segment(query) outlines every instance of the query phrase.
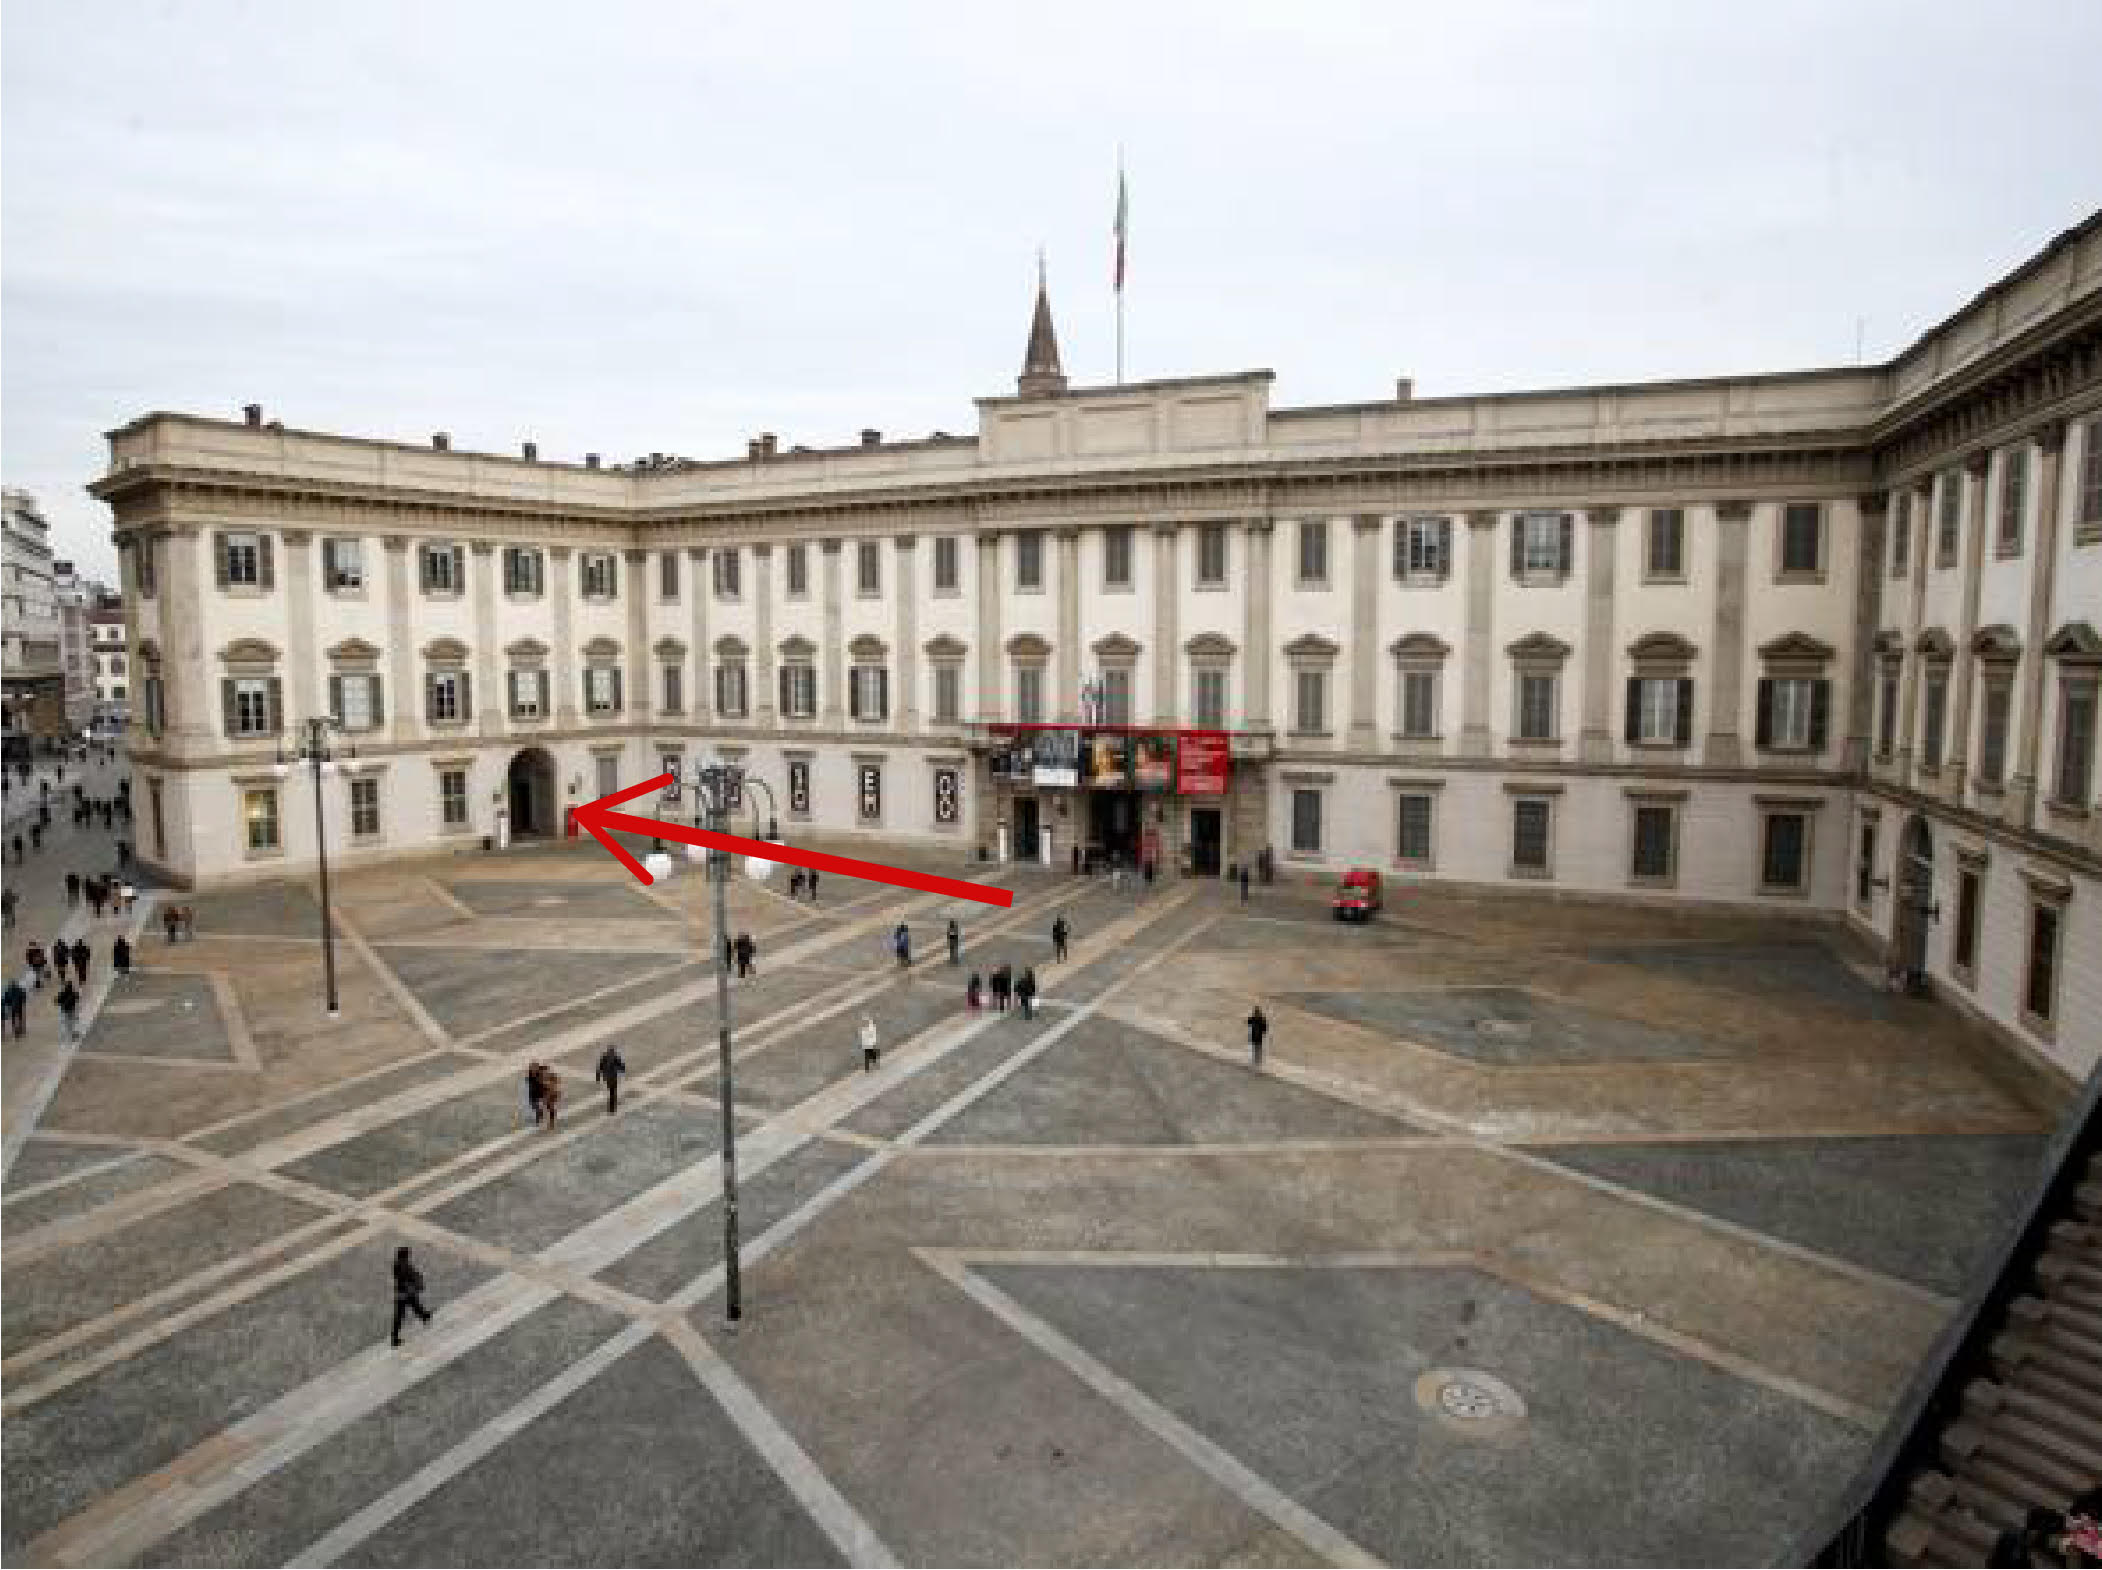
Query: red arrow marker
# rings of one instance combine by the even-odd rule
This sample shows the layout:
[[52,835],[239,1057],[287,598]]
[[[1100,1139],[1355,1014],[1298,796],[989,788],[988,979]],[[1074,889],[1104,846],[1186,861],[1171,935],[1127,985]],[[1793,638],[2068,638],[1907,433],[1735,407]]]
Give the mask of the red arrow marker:
[[661,788],[673,778],[668,772],[574,809],[574,820],[591,834],[644,885],[655,882],[647,870],[609,831],[616,829],[735,853],[1005,908],[1013,905],[1013,891],[928,873],[778,844],[614,811],[618,805]]

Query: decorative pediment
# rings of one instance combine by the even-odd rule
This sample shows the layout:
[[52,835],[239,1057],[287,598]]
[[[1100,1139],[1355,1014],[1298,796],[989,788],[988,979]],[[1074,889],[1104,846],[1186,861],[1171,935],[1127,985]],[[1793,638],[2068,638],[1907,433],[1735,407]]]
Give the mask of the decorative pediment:
[[1006,651],[1011,658],[1027,660],[1047,660],[1052,652],[1051,645],[1039,635],[1032,633],[1018,633],[1006,641]]
[[660,659],[669,661],[683,660],[687,653],[687,645],[681,640],[667,636],[657,640],[652,646],[653,651]]
[[1192,660],[1228,661],[1237,653],[1237,647],[1232,640],[1217,632],[1205,632],[1193,636],[1185,642],[1185,653]]
[[1884,658],[1900,658],[1904,651],[1904,642],[1902,634],[1894,630],[1886,630],[1877,632],[1873,640],[1872,647],[1874,654]]
[[1537,662],[1563,662],[1571,653],[1571,646],[1548,633],[1535,631],[1507,645],[1507,654],[1514,660]]
[[267,664],[276,662],[280,656],[280,650],[264,639],[249,637],[234,640],[220,651],[219,660],[229,664]]
[[1762,659],[1768,662],[1787,661],[1802,663],[1827,663],[1835,656],[1832,646],[1807,634],[1799,632],[1789,632],[1760,645],[1758,651]]
[[604,660],[617,660],[621,653],[621,644],[616,640],[607,636],[600,636],[590,640],[582,646],[582,653],[587,659]]
[[160,647],[155,639],[145,637],[137,645],[138,657],[145,661],[157,663],[162,659]]
[[459,639],[442,636],[427,643],[422,651],[424,660],[431,663],[465,664],[469,656],[468,647]]
[[968,649],[965,643],[950,634],[943,633],[929,640],[924,646],[925,653],[934,661],[960,661],[967,657]]
[[780,657],[786,662],[807,663],[814,660],[817,652],[815,644],[807,638],[797,635],[783,640],[779,646]]
[[1127,635],[1120,632],[1113,632],[1095,641],[1090,647],[1098,660],[1116,662],[1135,662],[1142,651],[1142,646]]
[[1390,655],[1401,660],[1442,660],[1451,654],[1450,645],[1434,634],[1420,631],[1407,634],[1394,640],[1389,646]]
[[2044,644],[2045,653],[2063,662],[2088,663],[2102,661],[2102,638],[2088,622],[2074,621],[2062,625]]
[[515,662],[545,661],[550,652],[548,645],[534,638],[528,637],[513,641],[505,646],[505,653]]
[[2019,635],[2008,624],[1992,624],[1981,628],[1974,633],[1971,644],[1972,652],[1983,660],[1991,662],[2012,662],[2019,658],[2021,647]]
[[358,637],[350,637],[327,649],[327,656],[331,661],[348,664],[355,663],[374,663],[380,658],[382,651],[376,646]]
[[1919,635],[1915,642],[1915,650],[1925,657],[1944,660],[1952,658],[1954,653],[1954,641],[1944,629],[1930,628]]
[[851,640],[848,645],[848,652],[853,659],[859,661],[881,661],[887,657],[889,647],[882,639],[872,634],[863,633]]
[[733,660],[744,660],[748,654],[748,647],[743,639],[733,634],[726,634],[716,639],[715,650],[718,659]]
[[1340,652],[1341,645],[1319,634],[1309,632],[1287,644],[1284,651],[1288,658],[1303,660],[1327,659],[1332,661]]
[[1628,646],[1627,652],[1631,660],[1639,662],[1675,663],[1691,663],[1697,656],[1697,647],[1680,634],[1669,632],[1652,632],[1637,639]]

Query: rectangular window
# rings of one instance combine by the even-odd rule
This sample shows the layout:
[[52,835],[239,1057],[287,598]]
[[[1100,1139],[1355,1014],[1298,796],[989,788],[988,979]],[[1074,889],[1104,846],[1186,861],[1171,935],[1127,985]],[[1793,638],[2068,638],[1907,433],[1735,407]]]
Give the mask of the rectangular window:
[[1645,576],[1653,580],[1678,580],[1685,576],[1684,543],[1684,509],[1651,509],[1648,515],[1645,558]]
[[960,588],[960,546],[957,536],[937,536],[933,543],[933,556],[934,590],[938,593],[954,593]]
[[1028,724],[1043,723],[1043,670],[1035,666],[1020,666],[1015,669],[1015,718],[1018,723]]
[[810,765],[806,759],[793,759],[788,762],[786,771],[788,806],[789,813],[795,817],[807,817],[811,810]]
[[1669,805],[1639,804],[1634,809],[1630,878],[1638,882],[1660,883],[1672,881],[1674,872],[1674,849],[1677,811]]
[[596,787],[598,796],[602,797],[613,794],[620,788],[620,758],[616,755],[599,754],[595,759]]
[[1226,722],[1227,671],[1221,669],[1209,668],[1194,671],[1192,681],[1193,703],[1193,722],[1197,728],[1223,729]]
[[796,662],[783,665],[781,669],[781,707],[785,718],[808,719],[815,717],[817,684],[815,667],[809,663]]
[[858,665],[849,672],[850,705],[852,717],[858,721],[881,721],[887,717],[887,667]]
[[661,599],[672,600],[678,598],[680,580],[678,552],[670,550],[659,552],[660,585],[659,592]]
[[1104,669],[1100,674],[1102,724],[1121,726],[1131,724],[1131,673],[1127,668]]
[[519,547],[507,547],[504,552],[503,563],[505,593],[509,595],[536,597],[544,592],[544,558],[539,550]]
[[1956,567],[1960,544],[1962,471],[1951,469],[1940,476],[1939,518],[1936,549],[1936,565],[1939,570]]
[[881,568],[880,541],[858,541],[856,547],[856,592],[859,597],[878,597],[881,592]]
[[1978,775],[1981,782],[1996,785],[2004,779],[2011,707],[2012,683],[2006,680],[1988,679],[1982,684]]
[[1513,801],[1512,867],[1519,872],[1545,874],[1549,868],[1551,828],[1551,802],[1540,798],[1520,798]]
[[1519,515],[1514,524],[1514,575],[1523,578],[1546,577],[1566,577],[1573,568],[1573,515],[1559,512],[1527,512]]
[[225,535],[223,550],[224,581],[228,586],[261,587],[261,541],[258,535],[247,533]]
[[662,710],[671,714],[681,713],[683,706],[683,672],[681,666],[674,664],[666,664],[661,667],[662,683]]
[[148,675],[142,685],[142,698],[144,709],[144,724],[149,735],[157,737],[161,734],[165,723],[165,704],[162,678],[157,675]]
[[2032,906],[2024,996],[2025,1013],[2047,1025],[2055,1018],[2055,997],[2061,915],[2057,905],[2039,903]]
[[432,723],[450,723],[463,721],[467,718],[466,701],[467,678],[464,673],[456,672],[432,673],[427,679],[427,719]]
[[1403,862],[1426,866],[1431,863],[1433,851],[1433,797],[1430,793],[1406,792],[1398,796],[1397,859]]
[[1928,673],[1924,686],[1921,751],[1921,766],[1936,770],[1942,764],[1948,680],[1945,670]]
[[1898,498],[1892,530],[1890,573],[1893,578],[1904,578],[1909,570],[1911,523],[1911,494],[1909,490]]
[[238,678],[231,681],[233,723],[230,730],[238,738],[275,734],[271,709],[269,680],[261,678]]
[[1761,888],[1768,890],[1793,891],[1801,889],[1804,883],[1807,818],[1802,813],[1774,812],[1766,815],[1763,828]]
[[515,669],[508,673],[510,700],[510,713],[513,718],[534,719],[544,717],[543,684],[545,673],[537,670]]
[[718,599],[735,600],[741,597],[741,552],[735,548],[719,548],[712,554],[714,594]]
[[1878,829],[1874,821],[1864,821],[1861,826],[1856,873],[1855,895],[1857,904],[1864,909],[1871,908],[1873,901]]
[[1952,961],[1955,969],[1969,980],[1976,969],[1977,943],[1979,926],[1980,878],[1978,871],[1970,867],[1961,867],[1958,872],[1955,923],[1952,948]]
[[786,593],[788,598],[805,598],[808,593],[808,558],[806,545],[798,543],[789,545],[786,552]]
[[2079,494],[2078,521],[2082,528],[2102,527],[2102,418],[2087,423],[2083,431],[2083,453]]
[[419,549],[421,591],[427,595],[456,595],[462,591],[464,576],[464,553],[461,547],[444,544],[424,544]]
[[246,848],[251,853],[275,851],[280,848],[277,793],[273,788],[245,790],[242,795]]
[[1043,587],[1043,536],[1041,530],[1025,530],[1015,534],[1015,588],[1021,591],[1040,591]]
[[1822,569],[1823,510],[1819,503],[1791,503],[1784,506],[1781,520],[1780,571],[1783,576],[1809,576],[1818,574]]
[[2092,680],[2070,680],[2062,682],[2058,736],[2055,800],[2066,805],[2086,806],[2091,789],[2097,717],[2097,684]]
[[1322,848],[1322,792],[1314,789],[1296,789],[1292,792],[1291,813],[1292,852],[1298,855],[1320,855]]
[[1525,741],[1553,741],[1558,737],[1558,678],[1553,673],[1522,673],[1518,679],[1517,739]]
[[1821,746],[1823,738],[1817,734],[1816,708],[1820,682],[1813,677],[1772,678],[1767,681],[1769,732],[1764,745],[1776,749],[1806,750]]
[[354,538],[325,538],[322,542],[323,587],[330,593],[354,592],[364,588],[362,541]]
[[2006,452],[2001,480],[2001,496],[1997,550],[2000,555],[2017,555],[2022,547],[2028,483],[2028,450],[2026,446],[2018,446]]
[[580,584],[582,596],[589,599],[612,599],[617,589],[617,559],[610,553],[593,552],[580,555]]
[[1879,759],[1887,760],[1893,757],[1897,715],[1900,699],[1900,674],[1896,664],[1886,664],[1880,672],[1878,685],[1878,710],[1876,752]]
[[933,670],[935,722],[942,724],[957,724],[961,718],[961,667],[946,664],[937,666]]
[[379,779],[372,777],[362,777],[350,780],[350,807],[351,829],[353,836],[361,838],[375,838],[380,832]]
[[336,677],[339,700],[336,717],[346,732],[359,732],[372,730],[377,722],[375,697],[378,677],[368,673],[354,673]]
[[586,670],[586,690],[588,711],[594,713],[611,713],[619,709],[619,673],[616,667],[596,666]]
[[165,855],[167,848],[162,781],[156,779],[149,781],[149,820],[156,854]]
[[1305,520],[1298,525],[1298,581],[1301,586],[1326,586],[1328,579],[1328,524],[1326,520]]
[[1326,731],[1326,672],[1321,670],[1299,670],[1295,676],[1295,707],[1294,730],[1301,733],[1318,734]]
[[861,764],[856,767],[857,781],[858,815],[863,823],[879,823],[882,816],[882,768],[876,764]]
[[1448,575],[1450,564],[1450,519],[1441,516],[1406,517],[1396,524],[1394,574],[1398,580],[1420,582],[1441,580]]
[[1439,673],[1432,671],[1404,671],[1401,677],[1401,733],[1405,738],[1417,740],[1434,739],[1437,733],[1437,705]]
[[746,668],[742,661],[718,662],[715,672],[716,708],[721,715],[728,717],[743,717],[746,712]]
[[1115,590],[1129,589],[1132,585],[1132,528],[1127,525],[1107,527],[1103,532],[1103,579],[1105,589]]
[[137,537],[135,552],[135,571],[137,588],[143,598],[153,598],[157,591],[157,568],[153,541],[150,537],[142,535]]
[[1205,524],[1198,529],[1197,544],[1196,583],[1202,587],[1222,587],[1226,585],[1228,570],[1228,527],[1221,524]]
[[1668,678],[1640,678],[1635,681],[1636,708],[1633,739],[1638,743],[1654,745],[1671,745],[1680,743],[1680,679]]

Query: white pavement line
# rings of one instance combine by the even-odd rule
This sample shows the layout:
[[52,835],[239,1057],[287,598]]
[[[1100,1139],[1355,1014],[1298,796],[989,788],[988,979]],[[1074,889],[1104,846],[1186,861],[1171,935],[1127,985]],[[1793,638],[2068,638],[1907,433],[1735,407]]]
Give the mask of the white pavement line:
[[[459,1039],[459,1046],[471,1047],[492,1037],[533,1025],[543,1020],[599,1001],[615,993],[639,988],[644,984],[672,975],[694,962],[690,956],[682,955],[670,963],[650,969],[632,972],[613,984],[577,995],[559,1003],[474,1032]],[[506,952],[522,952],[515,949]]]
[[475,1431],[468,1439],[453,1447],[375,1499],[286,1561],[292,1567],[329,1566],[486,1456],[646,1341],[652,1332],[648,1327],[632,1325]]
[[1176,1452],[1253,1511],[1266,1518],[1335,1565],[1377,1566],[1385,1563],[1178,1418],[968,1268],[958,1257],[940,1249],[913,1249],[917,1258]]
[[[115,979],[114,968],[104,955],[97,969],[100,978],[89,985],[78,1010],[79,1033],[53,1053],[41,1077],[26,1097],[20,1099],[0,1141],[0,1182],[10,1172],[23,1144],[45,1113],[88,1030],[92,1027]],[[150,893],[142,895],[135,903],[128,926],[119,929],[136,948],[147,917],[158,897]],[[61,927],[60,939],[76,937],[87,930],[91,921],[85,909],[76,911]]]
[[727,1362],[689,1324],[681,1323],[664,1331],[665,1338],[684,1356],[695,1373],[754,1450],[765,1459],[808,1514],[832,1541],[850,1566],[892,1566],[899,1563],[868,1522],[838,1490]]
[[463,919],[471,922],[481,919],[475,911],[455,896],[436,877],[426,876],[421,880],[429,889],[436,902],[449,908]]
[[347,943],[396,1002],[422,1035],[437,1048],[448,1048],[454,1045],[453,1039],[415,997],[413,993],[381,958],[354,921],[338,906],[332,910],[332,919]]
[[190,1131],[180,1136],[180,1143],[193,1144],[251,1122],[256,1122],[297,1109],[414,1064],[427,1062],[448,1056],[445,1050],[428,1048],[404,1057],[391,1060],[355,1075],[277,1100]]
[[11,1205],[56,1191],[88,1178],[120,1168],[141,1158],[146,1152],[132,1151],[125,1154],[75,1170],[65,1175],[7,1193],[0,1201],[0,1205]]
[[191,1172],[118,1199],[80,1215],[67,1217],[6,1238],[6,1264],[16,1266],[131,1225],[226,1186],[227,1180],[214,1172]]
[[239,1066],[250,1071],[261,1071],[262,1064],[231,977],[226,972],[214,969],[205,973],[211,987],[228,1035],[230,1047]]

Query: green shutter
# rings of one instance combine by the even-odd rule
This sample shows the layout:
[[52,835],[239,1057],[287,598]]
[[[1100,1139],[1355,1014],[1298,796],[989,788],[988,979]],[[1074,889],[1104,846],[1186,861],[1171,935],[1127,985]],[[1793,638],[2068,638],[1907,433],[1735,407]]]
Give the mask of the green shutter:
[[268,532],[258,533],[258,586],[266,592],[274,589],[274,561],[273,538]]
[[235,680],[231,678],[224,678],[221,683],[222,693],[222,717],[224,734],[230,739],[238,735],[238,718]]
[[226,533],[216,532],[212,535],[216,587],[221,590],[228,589],[230,581],[230,561]]

